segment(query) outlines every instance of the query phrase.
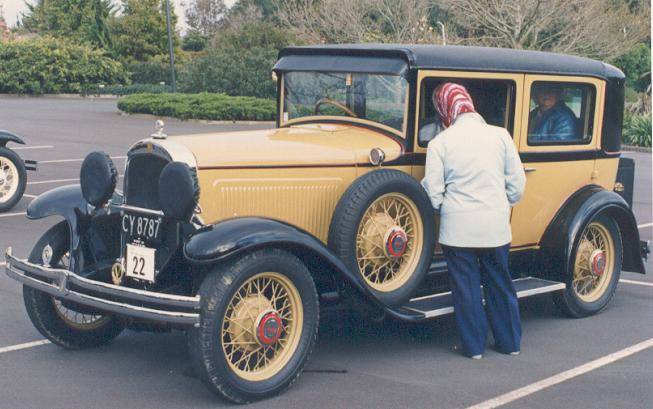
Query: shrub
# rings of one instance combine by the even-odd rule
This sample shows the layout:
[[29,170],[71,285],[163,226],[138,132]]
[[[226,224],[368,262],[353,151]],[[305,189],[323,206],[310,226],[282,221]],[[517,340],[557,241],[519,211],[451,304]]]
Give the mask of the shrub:
[[644,147],[651,147],[652,131],[652,121],[650,113],[649,114],[639,115],[626,115],[624,119],[623,134],[623,142],[628,145]]
[[143,113],[161,116],[168,116],[183,119],[231,120],[244,120],[265,121],[274,120],[276,111],[276,101],[251,97],[236,97],[219,94],[202,93],[196,94],[168,94],[135,94],[121,98],[118,102],[118,108],[122,111],[129,113]]
[[264,98],[273,98],[276,94],[276,84],[271,78],[272,68],[277,59],[279,49],[291,44],[294,39],[287,30],[281,29],[268,22],[257,21],[247,23],[240,27],[231,27],[220,33],[205,49],[204,54],[197,56],[187,63],[180,71],[180,90],[186,92],[211,92],[224,93],[230,95],[243,95]]
[[158,84],[133,84],[129,85],[112,85],[106,86],[98,85],[94,85],[86,87],[82,90],[82,94],[86,96],[91,95],[114,95],[121,96],[134,94],[149,93],[157,94],[164,93],[168,93],[172,92],[171,86]]
[[128,82],[128,76],[122,64],[104,55],[101,51],[94,49],[87,45],[74,44],[63,40],[44,37],[18,41],[0,42],[0,92],[5,93],[32,94],[63,93],[81,93],[84,88],[93,84],[116,84]]

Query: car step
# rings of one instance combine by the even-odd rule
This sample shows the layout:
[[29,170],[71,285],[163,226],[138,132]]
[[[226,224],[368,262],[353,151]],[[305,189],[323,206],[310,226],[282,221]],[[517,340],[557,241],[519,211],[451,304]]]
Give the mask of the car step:
[[[454,310],[451,292],[445,292],[411,299],[408,304],[404,305],[403,308],[423,314],[425,319],[453,313]],[[518,298],[522,298],[534,295],[562,290],[566,287],[564,283],[531,277],[526,277],[513,280]]]

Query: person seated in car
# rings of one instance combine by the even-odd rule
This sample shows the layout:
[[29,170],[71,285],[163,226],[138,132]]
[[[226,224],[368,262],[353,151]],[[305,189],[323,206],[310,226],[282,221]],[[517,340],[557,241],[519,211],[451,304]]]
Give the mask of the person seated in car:
[[528,136],[530,142],[563,141],[568,141],[578,139],[578,131],[577,118],[571,109],[566,105],[562,99],[562,90],[558,87],[548,86],[533,87],[533,99],[539,106],[530,112]]

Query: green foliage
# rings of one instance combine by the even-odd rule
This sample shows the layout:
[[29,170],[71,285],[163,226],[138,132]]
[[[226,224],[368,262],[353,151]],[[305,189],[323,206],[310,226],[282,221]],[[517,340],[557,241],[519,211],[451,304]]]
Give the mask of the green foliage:
[[200,94],[137,94],[124,97],[118,101],[118,108],[122,111],[129,113],[143,113],[161,116],[168,116],[183,119],[229,120],[250,120],[261,121],[275,119],[276,103],[272,100],[249,97],[233,97],[221,94],[198,93]]
[[168,56],[164,55],[152,57],[147,61],[132,61],[124,65],[131,74],[131,82],[141,84],[158,84],[162,82],[169,83],[171,82],[170,66]]
[[650,113],[643,115],[626,115],[624,119],[623,134],[623,142],[628,145],[644,147],[651,147],[652,133],[652,121]]
[[27,3],[28,12],[22,18],[22,26],[28,31],[42,34],[46,34],[56,37],[66,38],[72,41],[88,43],[100,48],[108,49],[111,45],[111,38],[108,27],[108,22],[114,13],[114,7],[110,0],[39,0],[34,4]]
[[285,29],[281,29],[268,22],[256,21],[244,24],[241,28],[229,28],[216,37],[203,55],[197,57],[189,62],[180,73],[180,89],[185,92],[210,92],[225,93],[229,95],[242,95],[266,98],[273,98],[276,94],[276,83],[271,80],[271,70],[276,61],[279,49],[296,41]]
[[627,78],[627,85],[640,92],[644,92],[651,83],[651,51],[650,44],[640,43],[628,52],[615,60],[615,65],[619,67],[625,74]]
[[[122,16],[114,20],[111,29],[113,33],[114,48],[115,52],[122,60],[133,61],[146,61],[157,55],[164,55],[168,53],[168,45],[165,0],[122,0]],[[171,24],[175,28],[177,20],[171,0]],[[176,32],[173,37],[173,43],[176,48],[180,42]]]
[[81,93],[84,87],[94,84],[113,84],[126,83],[129,78],[121,63],[107,57],[101,52],[87,45],[74,44],[64,40],[45,37],[22,41],[0,42],[0,93],[38,94],[53,93]]
[[247,12],[249,8],[254,8],[258,10],[264,20],[275,20],[275,15],[278,10],[279,6],[278,0],[237,0],[229,10],[229,15],[243,14]]
[[182,48],[184,51],[197,52],[204,50],[206,46],[208,41],[207,37],[202,34],[199,31],[191,30],[182,38]]

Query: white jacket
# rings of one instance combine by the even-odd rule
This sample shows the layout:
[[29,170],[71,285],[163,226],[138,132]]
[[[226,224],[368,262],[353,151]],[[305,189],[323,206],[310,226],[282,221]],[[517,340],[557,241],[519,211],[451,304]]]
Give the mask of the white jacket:
[[440,220],[439,243],[456,247],[488,248],[503,246],[512,240],[510,225],[510,208],[519,201],[524,191],[526,180],[523,167],[511,136],[504,128],[487,125],[481,116],[475,113],[467,113],[458,117],[454,124],[435,137],[428,145],[425,174],[422,184],[428,193],[434,208],[440,210]]

